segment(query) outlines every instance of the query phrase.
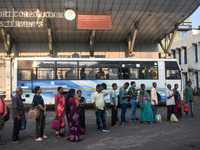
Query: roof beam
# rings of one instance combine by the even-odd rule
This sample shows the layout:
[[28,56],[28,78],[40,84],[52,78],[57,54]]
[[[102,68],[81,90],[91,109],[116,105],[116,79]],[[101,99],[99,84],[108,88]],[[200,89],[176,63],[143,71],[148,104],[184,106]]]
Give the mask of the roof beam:
[[10,33],[7,33],[7,35],[4,28],[1,28],[1,31],[2,35],[5,48],[7,55],[10,56],[13,44],[13,41],[12,43]]
[[90,37],[89,49],[90,51],[90,57],[94,57],[94,42],[95,34],[95,30],[92,30]]
[[53,40],[52,35],[51,24],[50,20],[47,20],[48,34],[49,48],[49,52],[52,57],[53,51]]

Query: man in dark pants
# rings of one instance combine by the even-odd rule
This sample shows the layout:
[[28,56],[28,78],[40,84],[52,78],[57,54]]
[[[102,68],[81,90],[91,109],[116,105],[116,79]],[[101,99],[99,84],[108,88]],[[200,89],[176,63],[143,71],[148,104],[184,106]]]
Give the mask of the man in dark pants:
[[96,118],[96,122],[98,129],[98,133],[99,131],[100,133],[102,128],[100,124],[100,120],[102,117],[103,129],[102,131],[104,132],[108,132],[110,131],[106,126],[106,104],[104,98],[104,96],[102,90],[103,89],[101,85],[99,83],[96,87],[96,91],[92,94],[91,99],[92,97],[92,102],[95,109]]
[[17,144],[22,142],[21,138],[20,140],[19,137],[19,132],[21,123],[21,119],[22,121],[25,117],[25,112],[23,102],[21,98],[21,96],[23,93],[22,88],[18,87],[16,90],[16,94],[14,96],[12,100],[13,116],[14,121],[13,130],[13,139],[12,137],[13,143]]
[[167,121],[170,121],[171,114],[174,113],[175,98],[174,97],[175,93],[174,93],[172,89],[171,91],[171,84],[168,84],[167,86],[168,90],[166,92],[166,97],[167,101],[166,99],[167,111]]
[[118,104],[118,97],[116,93],[117,85],[118,84],[114,83],[112,84],[113,90],[110,91],[110,101],[112,113],[111,118],[111,122],[112,126],[116,127],[120,127],[116,124],[117,118],[118,109],[117,111]]

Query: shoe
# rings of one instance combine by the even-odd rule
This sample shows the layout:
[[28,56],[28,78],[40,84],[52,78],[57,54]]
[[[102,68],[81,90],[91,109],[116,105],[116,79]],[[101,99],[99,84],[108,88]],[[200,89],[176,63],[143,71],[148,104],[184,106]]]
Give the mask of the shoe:
[[101,129],[98,129],[99,134],[101,131]]
[[196,116],[192,116],[192,118],[198,118]]
[[138,118],[134,119],[137,120],[141,120]]
[[121,125],[124,126],[125,124],[125,122],[122,122]]
[[130,122],[125,121],[124,123],[126,123],[126,124]]
[[189,116],[186,116],[186,118],[189,118]]
[[49,138],[45,135],[43,135],[42,139],[46,139]]
[[38,142],[40,142],[44,140],[40,137],[34,140]]
[[14,144],[19,144],[23,142],[19,140],[11,142]]
[[101,130],[104,132],[109,132],[110,130],[106,128],[106,129]]
[[131,119],[130,122],[135,122],[135,120],[133,119]]

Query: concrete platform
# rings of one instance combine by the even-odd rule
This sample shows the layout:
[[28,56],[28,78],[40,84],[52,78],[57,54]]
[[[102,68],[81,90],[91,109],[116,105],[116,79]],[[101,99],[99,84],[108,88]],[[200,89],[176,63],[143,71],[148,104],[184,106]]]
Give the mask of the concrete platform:
[[[200,134],[199,130],[200,118],[200,101],[196,101],[194,104],[194,113],[199,118],[193,119],[194,118],[185,119],[185,113],[183,113],[184,119],[176,123],[170,123],[166,122],[166,116],[167,110],[165,106],[159,106],[158,111],[162,116],[163,122],[154,124],[146,125],[142,124],[138,121],[133,123],[129,123],[122,127],[117,128],[109,126],[111,125],[110,117],[107,117],[107,126],[112,130],[108,133],[97,133],[96,118],[93,109],[86,109],[86,121],[87,129],[86,134],[83,141],[79,142],[68,142],[65,136],[63,139],[56,139],[54,134],[54,130],[51,129],[52,121],[54,119],[55,115],[54,111],[48,111],[47,116],[46,124],[45,133],[49,138],[41,142],[34,142],[35,132],[35,120],[27,118],[27,129],[23,131],[20,131],[20,136],[23,140],[22,144],[11,144],[12,135],[13,121],[12,119],[5,123],[5,127],[2,138],[6,145],[0,147],[0,149],[4,150],[8,150],[12,149],[19,150],[25,149],[34,150],[55,150],[59,149],[88,150],[109,150],[120,149],[129,150],[133,149],[140,150],[165,150],[172,149],[181,150],[200,149]],[[131,120],[130,119],[130,108],[128,108],[126,115],[127,121]],[[137,108],[137,116],[140,117],[140,108]],[[69,133],[67,125],[66,127],[66,135]],[[119,117],[121,111],[119,108]]]

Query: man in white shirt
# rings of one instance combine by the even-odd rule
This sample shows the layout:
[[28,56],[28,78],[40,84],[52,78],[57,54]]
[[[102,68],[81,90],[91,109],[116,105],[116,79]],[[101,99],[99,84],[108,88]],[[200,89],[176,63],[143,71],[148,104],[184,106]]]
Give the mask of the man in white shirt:
[[106,108],[105,110],[106,104],[104,98],[104,96],[102,91],[102,87],[99,83],[96,87],[96,91],[92,94],[91,99],[92,97],[92,102],[95,109],[96,117],[97,117],[96,119],[96,123],[98,128],[98,132],[101,132],[101,129],[102,129],[100,124],[100,120],[102,119],[103,125],[103,129],[102,131],[105,132],[109,132],[110,130],[106,128]]
[[166,92],[166,97],[167,101],[166,99],[167,111],[167,121],[170,121],[171,114],[175,113],[174,112],[175,98],[174,97],[175,93],[174,93],[172,89],[171,91],[171,84],[168,84],[167,87],[168,88]]
[[153,87],[151,91],[151,104],[153,112],[154,118],[155,121],[155,116],[157,112],[157,108],[158,102],[157,93],[156,86],[157,86],[156,82],[153,82],[152,85]]

